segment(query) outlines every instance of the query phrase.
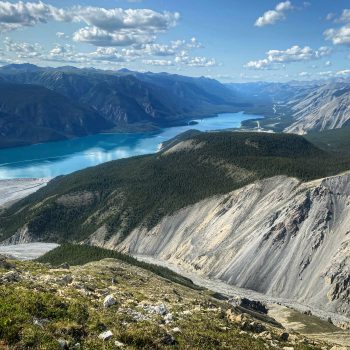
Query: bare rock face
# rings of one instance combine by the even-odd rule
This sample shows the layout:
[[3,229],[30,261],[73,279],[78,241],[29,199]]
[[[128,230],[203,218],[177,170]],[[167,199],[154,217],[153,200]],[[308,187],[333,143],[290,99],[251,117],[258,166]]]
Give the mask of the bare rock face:
[[317,308],[350,316],[350,173],[307,183],[301,183],[295,179],[282,176],[260,181],[228,194],[211,198],[181,210],[171,216],[165,218],[154,228],[149,231],[144,228],[137,229],[123,242],[118,244],[114,237],[102,243],[105,247],[114,248],[132,254],[144,255],[176,264],[184,269],[221,280],[230,284],[264,293],[276,297],[291,299]]
[[311,130],[323,131],[324,130],[340,128],[346,125],[350,118],[350,92],[347,84],[340,83],[328,84],[322,87],[318,87],[311,91],[310,94],[298,101],[291,101],[294,120],[294,123],[284,131],[288,132],[300,134],[305,134]]

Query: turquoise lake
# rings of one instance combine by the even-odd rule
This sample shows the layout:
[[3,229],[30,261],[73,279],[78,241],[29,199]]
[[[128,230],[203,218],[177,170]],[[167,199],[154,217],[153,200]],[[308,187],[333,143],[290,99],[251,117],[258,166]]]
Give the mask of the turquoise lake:
[[138,133],[124,133],[100,134],[74,139],[0,150],[0,179],[27,178],[44,178],[67,174],[88,167],[97,165],[112,160],[144,154],[155,153],[159,148],[161,143],[172,138],[185,131],[192,129],[203,131],[218,130],[233,128],[239,128],[242,121],[250,119],[256,119],[257,115],[252,115],[241,113],[227,113],[205,119],[195,120],[198,124],[166,128],[156,132]]

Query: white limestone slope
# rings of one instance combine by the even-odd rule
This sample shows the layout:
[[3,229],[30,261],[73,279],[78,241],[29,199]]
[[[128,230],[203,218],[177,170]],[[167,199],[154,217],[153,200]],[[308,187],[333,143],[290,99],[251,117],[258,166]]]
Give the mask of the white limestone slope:
[[298,101],[292,101],[291,104],[293,105],[292,110],[294,122],[290,126],[285,129],[285,132],[300,134],[305,134],[312,130],[322,131],[332,129],[341,128],[348,124],[350,119],[350,91],[348,85],[339,83],[337,84],[328,84],[320,88],[314,89],[310,94]]
[[23,198],[33,193],[39,189],[45,186],[50,180],[49,178],[25,178],[21,179],[16,179],[0,180],[0,209],[13,203],[18,200]]
[[175,264],[186,270],[221,280],[230,284],[264,293],[271,296],[292,299],[300,303],[305,303],[324,310],[350,316],[350,173],[304,184],[295,179],[282,176],[260,181],[228,194],[205,200],[163,219],[158,226],[150,230],[143,228],[136,229],[124,242],[118,243],[116,236],[104,242],[104,231],[100,230],[90,239],[92,243],[119,250],[136,255],[144,255]]

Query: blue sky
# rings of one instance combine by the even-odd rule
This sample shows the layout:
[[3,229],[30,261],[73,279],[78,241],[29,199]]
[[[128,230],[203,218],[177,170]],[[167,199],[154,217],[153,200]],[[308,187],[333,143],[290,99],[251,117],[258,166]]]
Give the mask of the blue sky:
[[0,64],[28,62],[44,66],[56,66],[69,65],[116,70],[125,67],[133,70],[158,72],[163,71],[194,76],[209,76],[225,82],[266,80],[271,81],[307,80],[346,75],[350,73],[350,2],[343,0],[290,0],[285,1],[257,0],[101,0],[70,1],[65,0],[47,0],[40,2],[0,1]]

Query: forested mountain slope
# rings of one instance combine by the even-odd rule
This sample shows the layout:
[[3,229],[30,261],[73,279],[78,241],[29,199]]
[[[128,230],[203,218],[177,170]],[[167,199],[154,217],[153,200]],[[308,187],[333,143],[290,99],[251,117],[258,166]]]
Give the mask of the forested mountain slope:
[[197,116],[207,116],[224,111],[240,111],[245,105],[226,87],[213,79],[203,78],[194,78],[164,73],[140,73],[128,71],[105,71],[93,69],[78,69],[74,67],[44,68],[28,65],[11,65],[0,68],[0,77],[7,81],[25,84],[37,84],[59,93],[83,105],[93,109],[116,127],[122,128],[139,123],[143,124],[152,123],[156,125],[167,125]]
[[331,175],[350,168],[349,158],[330,155],[298,136],[281,134],[238,133],[225,132],[217,133],[207,133],[189,132],[166,144],[164,150],[157,154],[137,157],[107,163],[52,180],[48,186],[13,206],[1,219],[0,227],[2,239],[25,234],[26,239],[53,241],[86,239],[99,229],[106,230],[109,237],[116,235],[121,241],[135,228],[141,225],[150,228],[157,224],[162,217],[184,207],[214,195],[227,193],[257,180],[278,175],[288,175],[306,181]]
[[104,119],[92,109],[79,105],[72,100],[60,94],[40,86],[34,85],[16,84],[0,82],[0,147],[7,147],[55,140],[68,138],[76,136],[82,136],[102,131],[109,128],[113,125]]

